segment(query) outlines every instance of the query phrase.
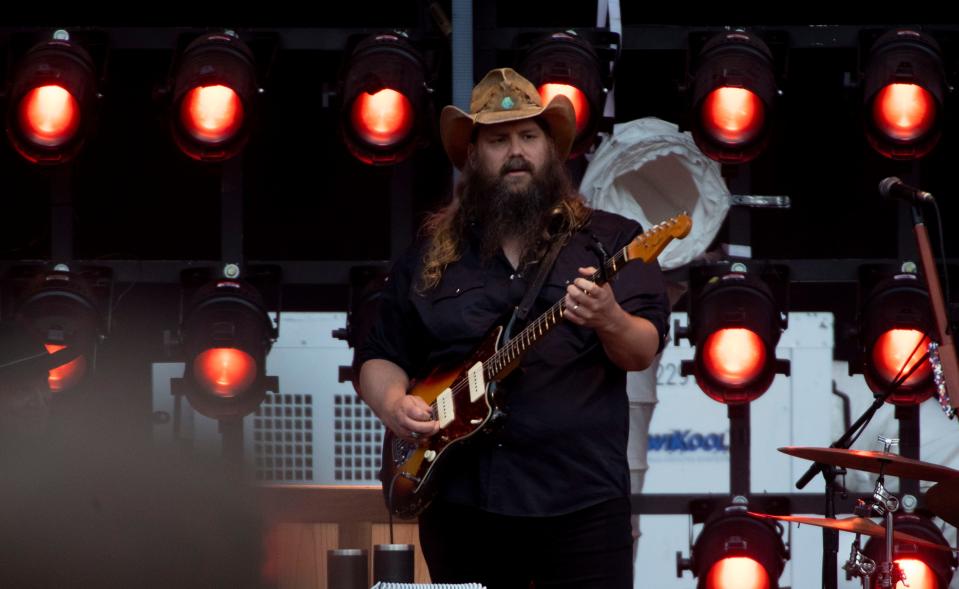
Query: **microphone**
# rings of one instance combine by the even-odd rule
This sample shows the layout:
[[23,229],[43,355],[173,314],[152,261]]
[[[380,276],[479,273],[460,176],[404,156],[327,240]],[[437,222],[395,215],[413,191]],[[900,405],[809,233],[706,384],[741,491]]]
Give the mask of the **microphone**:
[[903,183],[898,177],[888,177],[879,182],[879,193],[886,198],[896,198],[916,203],[929,202],[934,202],[933,194],[908,185]]

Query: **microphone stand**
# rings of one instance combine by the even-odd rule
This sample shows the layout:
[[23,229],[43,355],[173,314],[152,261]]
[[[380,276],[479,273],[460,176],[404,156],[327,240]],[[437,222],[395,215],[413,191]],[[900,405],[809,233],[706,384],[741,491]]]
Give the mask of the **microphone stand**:
[[[950,403],[953,408],[959,408],[959,365],[957,361],[955,345],[951,334],[942,291],[928,235],[917,199],[911,197],[915,236],[919,250],[922,273],[925,279],[935,321],[939,344],[939,358],[947,391],[952,393]],[[830,447],[848,449],[860,429],[867,424],[889,396],[930,356],[927,352],[919,361],[915,363],[883,393],[876,396],[873,403],[853,425]],[[821,471],[825,480],[825,518],[835,518],[835,478],[838,470],[830,465],[815,462],[796,483],[797,490],[804,487]],[[838,584],[837,558],[838,554],[838,530],[823,529],[824,554],[823,559],[823,589],[836,589]],[[923,200],[931,200],[930,194]]]
[[30,356],[13,360],[0,364],[0,383],[4,383],[6,378],[14,379],[18,377],[38,377],[38,375],[44,375],[49,371],[65,364],[90,351],[85,346],[73,345],[49,354],[46,350]]
[[955,408],[959,407],[959,363],[957,359],[955,344],[951,333],[943,295],[935,262],[921,211],[917,203],[913,202],[912,209],[914,225],[914,230],[919,251],[922,273],[925,278],[936,327],[939,343],[939,358],[951,406]]
[[[930,356],[926,353],[879,395],[875,396],[873,403],[869,407],[830,448],[848,449],[858,436],[858,432],[868,423],[890,395],[898,389]],[[823,528],[823,537],[822,585],[824,589],[838,589],[838,530]],[[825,481],[825,501],[824,516],[835,520],[836,467],[817,462],[811,465],[795,485],[797,489],[802,489],[821,471]]]

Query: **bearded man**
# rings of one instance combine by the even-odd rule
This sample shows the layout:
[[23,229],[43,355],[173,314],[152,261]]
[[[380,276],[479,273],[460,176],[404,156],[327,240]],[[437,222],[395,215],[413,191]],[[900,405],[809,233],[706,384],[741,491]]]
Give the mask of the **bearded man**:
[[428,219],[420,240],[393,267],[374,328],[357,352],[361,396],[395,436],[420,441],[440,432],[441,423],[424,399],[407,393],[412,378],[425,375],[433,368],[461,363],[492,328],[507,321],[528,290],[554,241],[563,244],[533,302],[528,319],[535,318],[565,297],[564,320],[527,352],[516,369],[497,386],[496,398],[506,415],[499,428],[460,445],[438,474],[437,495],[419,518],[420,538],[433,583],[480,582],[490,589],[563,587],[616,589],[633,587],[628,468],[626,454],[628,426],[626,371],[645,369],[665,344],[669,309],[658,264],[637,262],[619,268],[614,281],[600,285],[590,279],[604,260],[629,244],[641,231],[637,223],[616,215],[589,209],[573,187],[564,165],[575,135],[575,110],[564,96],[556,96],[544,107],[534,85],[510,69],[494,69],[473,89],[470,113],[446,106],[440,124],[444,148],[461,173],[451,203]]

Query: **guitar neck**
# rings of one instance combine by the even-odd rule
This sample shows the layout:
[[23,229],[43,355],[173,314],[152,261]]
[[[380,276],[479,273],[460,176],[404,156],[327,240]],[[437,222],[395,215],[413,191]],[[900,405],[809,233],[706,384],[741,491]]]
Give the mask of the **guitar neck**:
[[[564,296],[502,347],[484,363],[485,378],[489,381],[502,379],[516,366],[518,362],[535,343],[540,340],[562,321],[565,315],[566,308]],[[603,269],[591,275],[588,279],[599,285],[604,285],[624,265],[630,261],[627,246],[608,259]]]
[[[681,239],[690,233],[692,222],[688,215],[682,213],[659,224],[638,236],[604,263],[602,270],[596,272],[588,279],[599,285],[603,285],[619,271],[621,267],[633,260],[648,262],[656,258],[671,240],[677,238]],[[549,309],[526,327],[482,364],[487,383],[502,379],[512,371],[531,346],[541,339],[563,320],[566,311],[565,296]]]

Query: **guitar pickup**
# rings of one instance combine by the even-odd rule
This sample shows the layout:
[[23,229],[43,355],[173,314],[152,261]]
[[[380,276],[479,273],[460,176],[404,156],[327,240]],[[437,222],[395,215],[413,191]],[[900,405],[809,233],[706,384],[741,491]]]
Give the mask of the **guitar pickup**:
[[486,386],[482,362],[477,362],[467,371],[467,376],[470,392],[470,401],[475,402],[485,395]]
[[453,399],[453,395],[451,389],[447,388],[436,398],[436,413],[440,428],[444,428],[455,420],[455,409]]

